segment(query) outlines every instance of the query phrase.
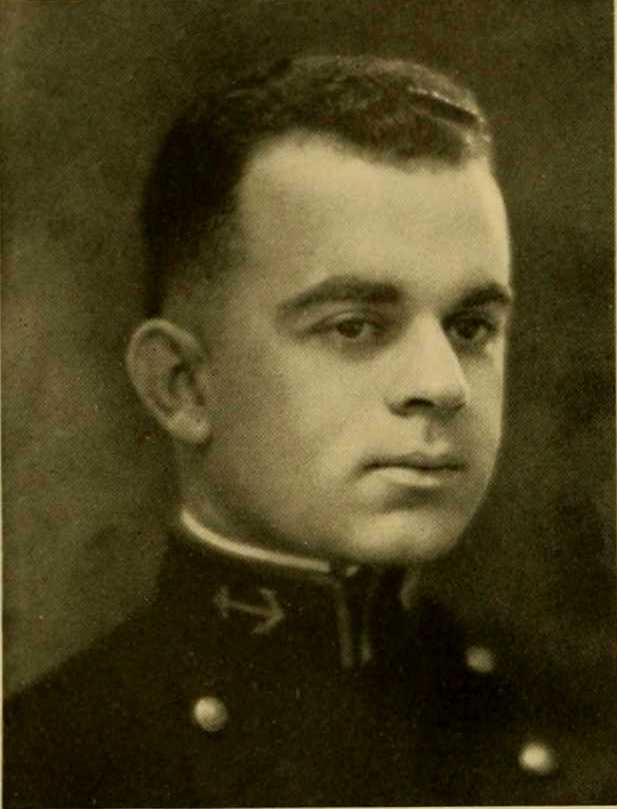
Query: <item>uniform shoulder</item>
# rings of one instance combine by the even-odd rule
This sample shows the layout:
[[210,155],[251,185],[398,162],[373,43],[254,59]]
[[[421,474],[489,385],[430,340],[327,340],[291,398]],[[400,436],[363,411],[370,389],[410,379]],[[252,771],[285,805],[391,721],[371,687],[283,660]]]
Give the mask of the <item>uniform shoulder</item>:
[[60,695],[71,702],[79,696],[81,682],[93,689],[104,680],[108,684],[110,676],[116,684],[125,679],[124,675],[130,668],[140,664],[152,637],[152,618],[149,610],[140,610],[110,632],[96,639],[92,644],[75,654],[31,684],[7,700],[5,709],[8,716],[25,709],[31,704],[37,704],[40,708],[49,698],[56,702]]
[[5,805],[13,807],[56,805],[71,805],[72,796],[82,794],[85,785],[104,769],[107,741],[126,734],[144,708],[145,697],[161,690],[161,668],[156,664],[157,634],[150,611],[146,610],[130,618],[113,631],[36,682],[7,700],[4,709],[4,753],[3,760]]

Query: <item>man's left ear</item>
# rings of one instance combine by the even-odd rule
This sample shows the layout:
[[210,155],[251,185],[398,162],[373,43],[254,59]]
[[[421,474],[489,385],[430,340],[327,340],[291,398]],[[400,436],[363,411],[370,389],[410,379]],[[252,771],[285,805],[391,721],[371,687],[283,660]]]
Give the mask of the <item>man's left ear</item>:
[[173,438],[185,443],[194,444],[206,443],[210,435],[210,422],[208,413],[207,369],[203,350],[199,342],[191,333],[171,322],[163,319],[150,319],[141,324],[131,337],[126,356],[126,364],[129,376],[138,395],[147,409]]

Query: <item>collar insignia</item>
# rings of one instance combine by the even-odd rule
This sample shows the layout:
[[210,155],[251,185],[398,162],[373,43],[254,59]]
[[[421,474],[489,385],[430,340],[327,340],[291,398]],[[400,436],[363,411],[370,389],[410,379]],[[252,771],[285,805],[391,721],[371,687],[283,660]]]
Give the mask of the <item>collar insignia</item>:
[[262,598],[261,604],[250,604],[231,598],[227,587],[223,586],[216,593],[213,602],[223,619],[228,619],[232,610],[263,619],[254,626],[252,634],[264,635],[270,633],[285,617],[285,613],[279,602],[275,591],[267,588],[257,588]]

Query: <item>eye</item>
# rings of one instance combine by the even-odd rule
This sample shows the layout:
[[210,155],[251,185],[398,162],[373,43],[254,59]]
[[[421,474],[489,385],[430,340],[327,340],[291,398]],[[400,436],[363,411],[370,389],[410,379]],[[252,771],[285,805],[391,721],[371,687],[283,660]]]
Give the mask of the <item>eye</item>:
[[493,318],[488,315],[478,314],[466,314],[453,318],[448,325],[448,331],[455,343],[464,348],[482,348],[496,336],[499,328],[498,324]]
[[355,312],[347,312],[327,319],[316,326],[315,331],[327,344],[342,350],[370,350],[377,347],[385,338],[388,330],[387,323],[380,317],[373,313]]
[[333,330],[346,340],[355,341],[359,341],[375,334],[377,330],[376,325],[365,318],[355,316],[342,319],[332,324]]

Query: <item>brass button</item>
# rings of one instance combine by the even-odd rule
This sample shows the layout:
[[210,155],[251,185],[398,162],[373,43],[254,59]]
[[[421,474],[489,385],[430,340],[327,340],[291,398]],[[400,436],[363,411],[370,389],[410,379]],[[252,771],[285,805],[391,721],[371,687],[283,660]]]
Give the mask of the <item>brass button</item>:
[[192,713],[195,723],[204,731],[210,733],[218,733],[225,727],[228,721],[229,717],[227,709],[224,703],[216,697],[212,696],[208,696],[198,699],[194,704]]
[[496,661],[494,653],[486,647],[477,645],[471,646],[466,650],[465,658],[467,667],[473,672],[484,675],[492,673],[495,669],[496,665]]
[[541,776],[546,776],[552,774],[557,768],[558,764],[557,757],[554,751],[548,744],[538,741],[534,741],[528,743],[523,746],[520,752],[518,761],[520,768],[531,774]]

